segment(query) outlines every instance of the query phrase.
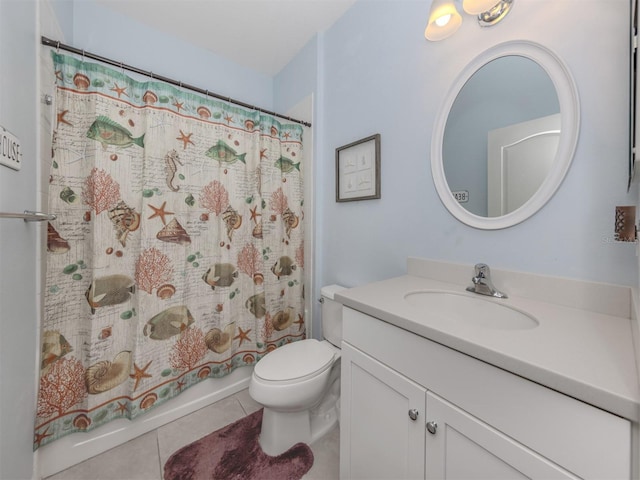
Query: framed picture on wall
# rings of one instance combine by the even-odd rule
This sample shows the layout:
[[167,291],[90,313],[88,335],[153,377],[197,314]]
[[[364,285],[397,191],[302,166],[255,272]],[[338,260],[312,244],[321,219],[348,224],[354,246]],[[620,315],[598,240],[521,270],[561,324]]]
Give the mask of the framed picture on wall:
[[380,134],[375,134],[336,149],[336,202],[343,202],[359,200],[377,199],[381,198],[380,189]]

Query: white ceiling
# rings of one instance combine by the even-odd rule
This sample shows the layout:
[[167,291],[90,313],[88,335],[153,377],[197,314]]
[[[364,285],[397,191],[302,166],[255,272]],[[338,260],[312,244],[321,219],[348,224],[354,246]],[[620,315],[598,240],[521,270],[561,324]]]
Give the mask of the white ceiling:
[[101,4],[167,34],[172,35],[226,58],[234,62],[270,76],[277,74],[306,44],[315,34],[328,28],[357,0],[96,0]]

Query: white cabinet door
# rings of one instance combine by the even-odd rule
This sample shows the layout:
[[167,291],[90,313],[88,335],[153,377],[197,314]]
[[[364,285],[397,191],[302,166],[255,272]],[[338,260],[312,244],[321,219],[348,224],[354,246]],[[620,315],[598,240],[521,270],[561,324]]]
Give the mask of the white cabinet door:
[[341,399],[341,456],[340,475],[342,479],[424,479],[425,416],[426,390],[410,380],[358,350],[343,342],[342,346]]
[[426,479],[485,479],[489,480],[540,479],[574,479],[578,478],[505,435],[431,392],[427,392],[427,422],[434,422],[438,425],[434,433],[427,433],[426,444]]

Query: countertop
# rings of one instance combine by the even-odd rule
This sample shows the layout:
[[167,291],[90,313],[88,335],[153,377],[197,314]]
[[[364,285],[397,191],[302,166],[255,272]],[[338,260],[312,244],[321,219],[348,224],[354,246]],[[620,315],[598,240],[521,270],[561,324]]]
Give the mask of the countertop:
[[518,296],[501,299],[482,296],[486,300],[506,305],[528,313],[539,321],[539,325],[533,329],[519,330],[489,328],[427,314],[421,309],[411,305],[403,298],[407,293],[423,290],[437,290],[454,292],[475,297],[480,295],[467,292],[459,285],[413,275],[406,275],[340,291],[335,294],[335,299],[344,305],[394,325],[515,374],[635,422],[640,421],[640,394],[632,332],[631,319],[609,315]]

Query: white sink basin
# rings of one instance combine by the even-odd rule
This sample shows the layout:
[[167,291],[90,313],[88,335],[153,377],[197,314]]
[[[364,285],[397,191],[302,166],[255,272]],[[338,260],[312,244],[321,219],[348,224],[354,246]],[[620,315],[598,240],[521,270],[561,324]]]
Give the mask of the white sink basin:
[[535,318],[521,311],[506,305],[500,304],[498,299],[492,300],[488,297],[484,298],[478,295],[431,290],[413,292],[406,294],[404,298],[412,306],[420,309],[426,315],[431,315],[457,322],[462,322],[488,328],[522,330],[536,328],[540,324]]

